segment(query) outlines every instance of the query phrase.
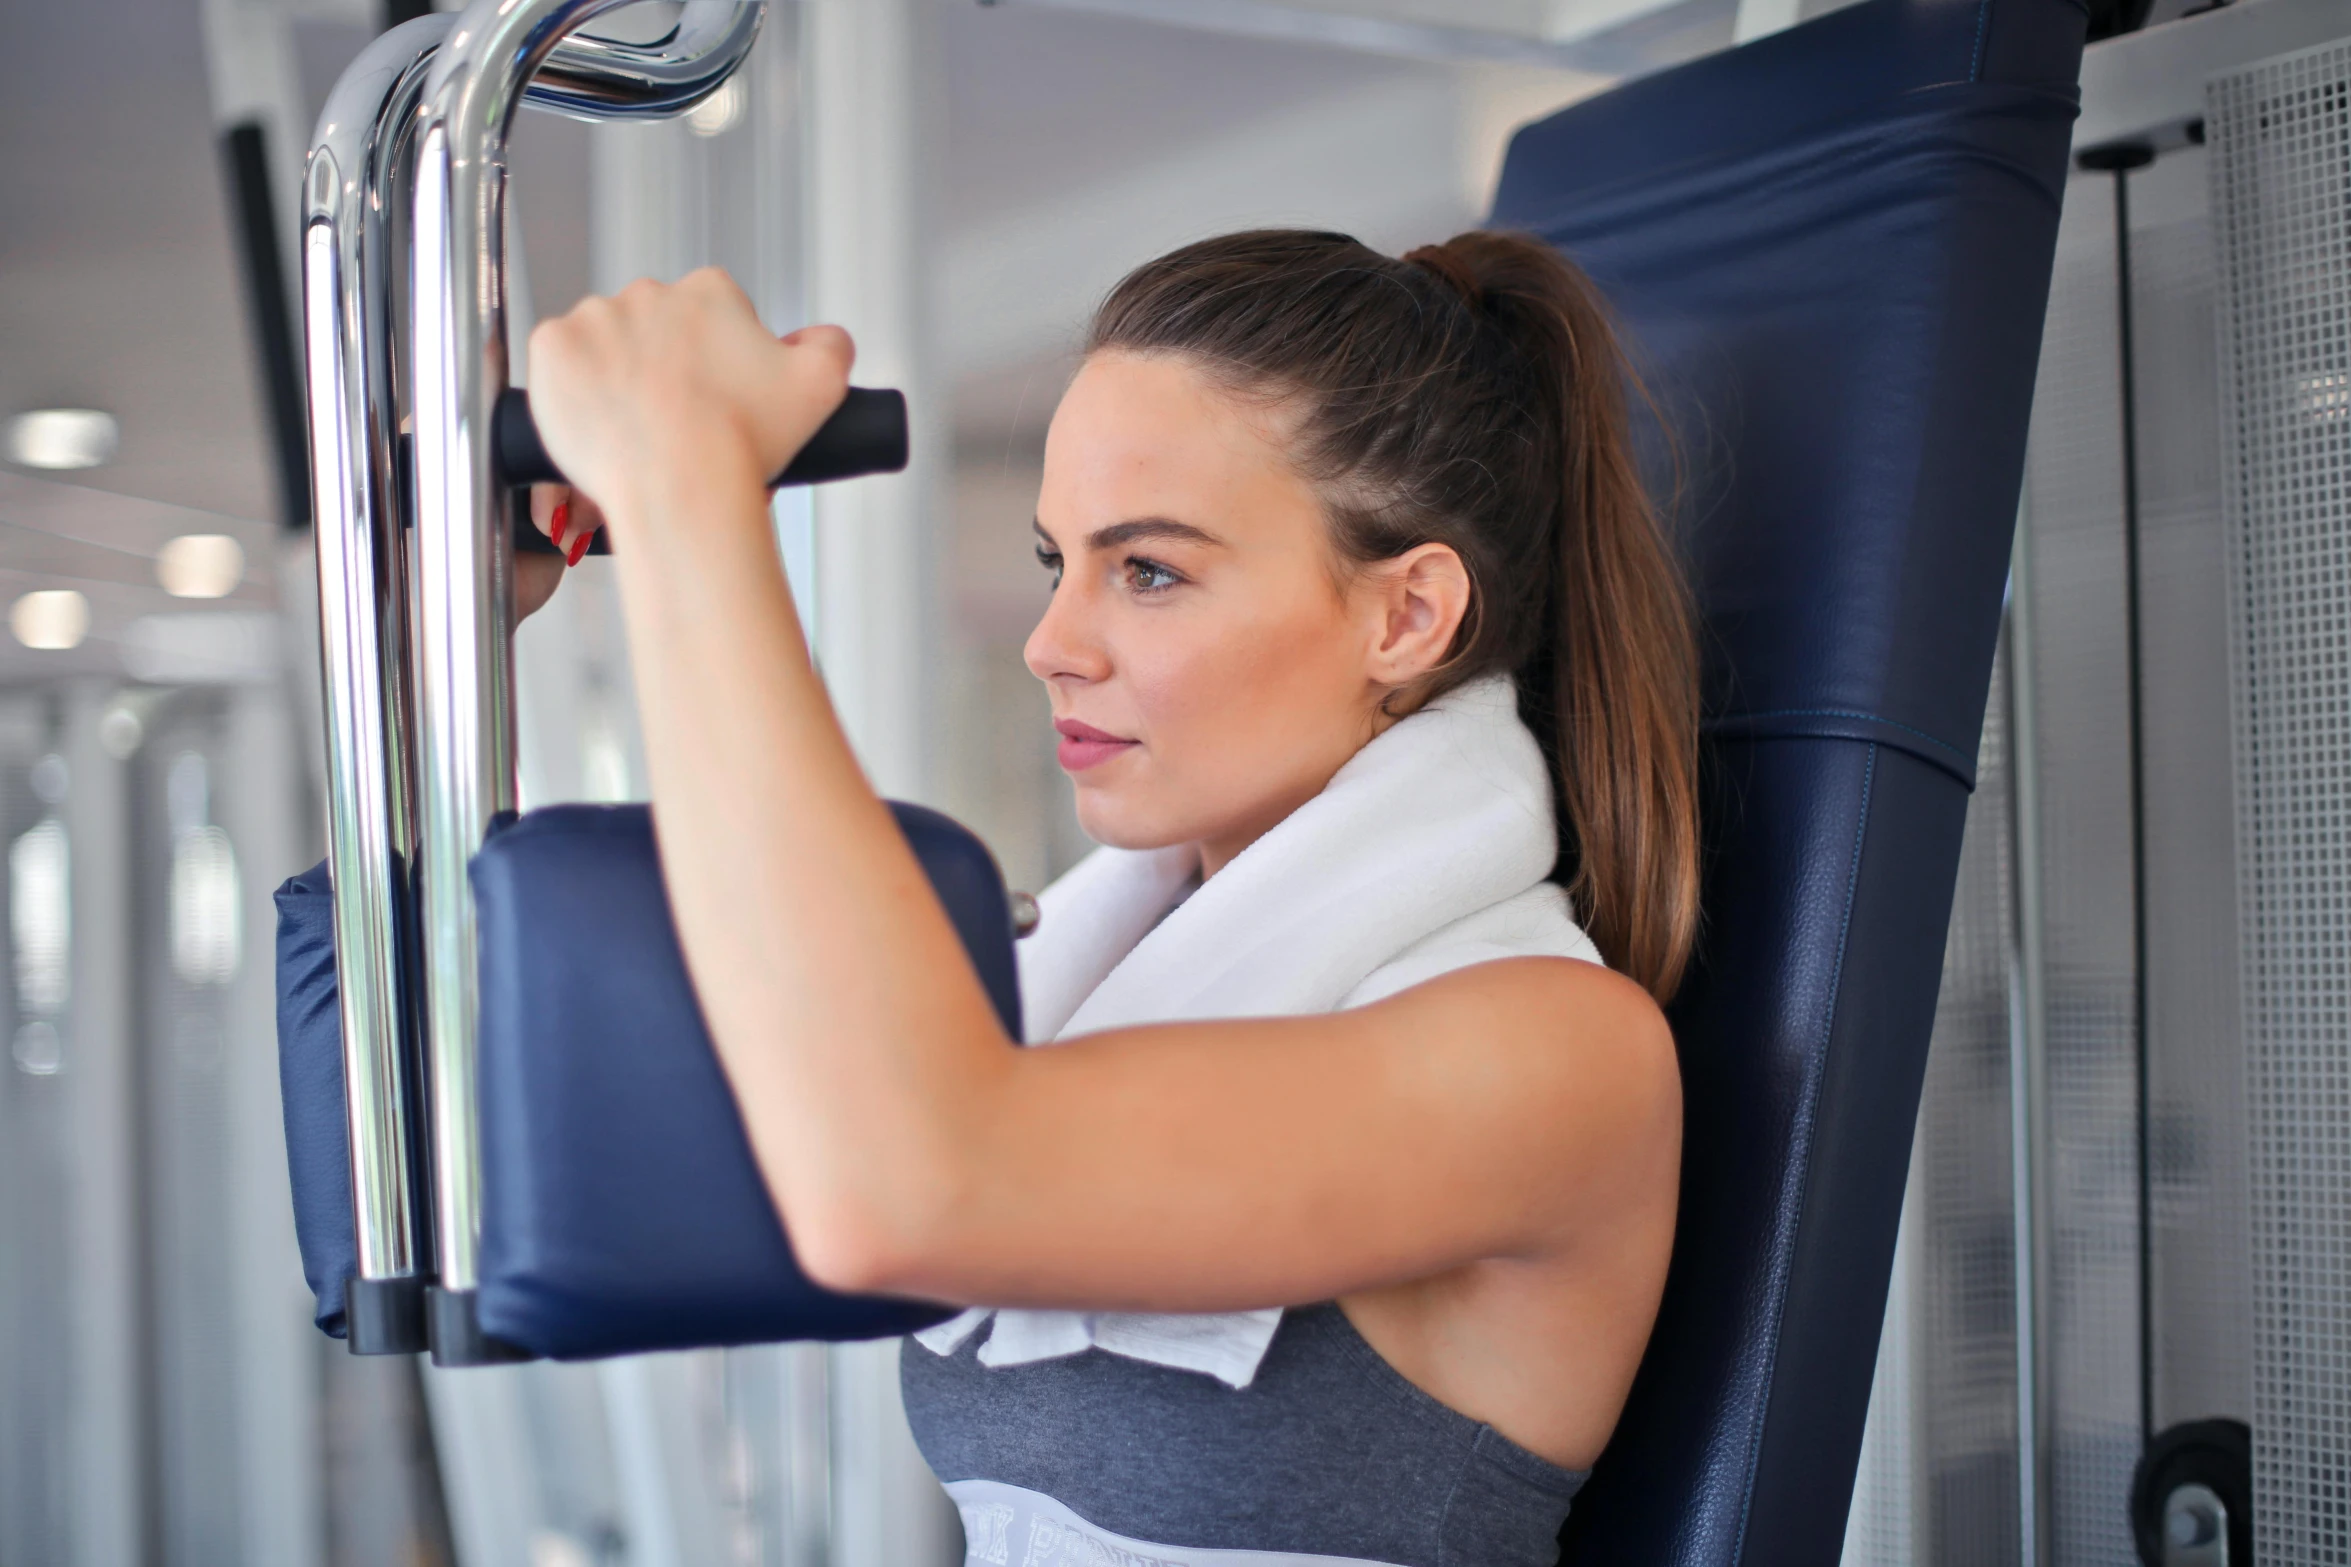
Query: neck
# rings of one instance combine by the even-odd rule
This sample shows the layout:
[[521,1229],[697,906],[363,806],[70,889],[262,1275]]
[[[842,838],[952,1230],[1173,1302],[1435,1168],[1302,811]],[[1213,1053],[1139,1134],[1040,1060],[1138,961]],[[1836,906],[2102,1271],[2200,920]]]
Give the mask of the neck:
[[1257,833],[1238,840],[1203,841],[1197,845],[1200,873],[1203,882],[1212,877],[1263,833]]
[[1367,743],[1401,720],[1376,707],[1370,712],[1365,736],[1349,754],[1332,765],[1329,772],[1305,795],[1287,802],[1274,811],[1225,833],[1200,840],[1197,845],[1202,882],[1214,876],[1249,846],[1328,786],[1330,778]]

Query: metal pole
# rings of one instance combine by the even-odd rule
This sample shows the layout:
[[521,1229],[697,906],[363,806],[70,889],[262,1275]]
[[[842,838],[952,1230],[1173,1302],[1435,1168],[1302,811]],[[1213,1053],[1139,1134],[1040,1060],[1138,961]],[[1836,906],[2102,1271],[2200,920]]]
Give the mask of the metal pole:
[[305,179],[303,283],[320,620],[329,857],[334,890],[338,974],[358,1277],[346,1283],[349,1342],[354,1353],[413,1351],[423,1347],[421,1251],[406,1064],[411,1036],[400,943],[400,911],[415,837],[405,741],[408,708],[401,542],[394,510],[395,412],[389,394],[389,302],[380,195],[395,162],[386,144],[412,116],[426,61],[448,29],[448,18],[428,16],[375,39],[340,80],[325,109]]
[[[606,0],[475,0],[434,56],[418,123],[410,293],[417,488],[417,691],[420,948],[439,1283],[429,1294],[429,1330],[435,1359],[443,1364],[477,1364],[503,1357],[482,1335],[474,1311],[481,1208],[475,1065],[478,1000],[475,917],[465,870],[496,815],[514,804],[509,495],[498,484],[490,436],[495,399],[508,386],[504,265],[505,138],[523,90],[566,32],[616,3]],[[675,112],[713,91],[748,53],[762,16],[760,4],[689,4],[680,21],[680,38],[698,45],[640,83],[658,98],[629,112]],[[614,105],[580,92],[573,107],[598,115]]]
[[[935,163],[938,50],[935,9],[925,0],[812,0],[802,7],[808,150],[807,234],[810,319],[840,323],[855,335],[864,372],[903,387],[918,409],[934,385],[924,238],[932,206],[923,180]],[[832,702],[868,776],[884,794],[921,799],[929,783],[937,613],[934,553],[926,542],[940,470],[934,453],[917,444],[905,475],[814,494],[815,648]],[[930,1567],[960,1558],[954,1513],[915,1447],[900,1400],[895,1342],[832,1345],[825,1376],[829,1405],[830,1567]]]
[[2055,1416],[2051,1385],[2052,1213],[2047,1055],[2046,907],[2043,897],[2043,812],[2037,718],[2037,664],[2034,537],[2029,504],[2020,509],[2012,555],[2010,608],[2004,629],[2015,920],[2010,1063],[2018,1410],[2018,1470],[2022,1567],[2055,1567],[2052,1498],[2054,1490]]
[[[927,0],[813,0],[803,8],[808,146],[809,318],[843,325],[856,337],[863,372],[904,388],[917,409],[931,393],[933,363],[928,317],[926,172],[934,166],[937,43]],[[934,555],[924,535],[937,516],[938,457],[918,440],[933,425],[917,421],[918,442],[905,474],[870,483],[832,488],[814,495],[817,624],[813,642],[834,707],[868,777],[884,795],[921,800],[928,790],[938,607]]]
[[70,1164],[66,1298],[74,1314],[70,1341],[58,1349],[68,1360],[71,1394],[66,1429],[55,1435],[68,1449],[70,1567],[105,1567],[152,1559],[154,1456],[142,1306],[149,1293],[141,1261],[139,1149],[143,1147],[136,1072],[130,803],[125,769],[100,740],[101,720],[112,690],[104,684],[75,682],[63,694],[57,808],[65,839],[68,974],[64,1071]]

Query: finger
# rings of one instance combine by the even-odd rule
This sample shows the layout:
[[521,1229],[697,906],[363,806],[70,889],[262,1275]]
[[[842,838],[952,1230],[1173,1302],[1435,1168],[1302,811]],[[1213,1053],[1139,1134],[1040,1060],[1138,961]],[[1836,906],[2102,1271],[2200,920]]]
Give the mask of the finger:
[[531,486],[530,514],[533,525],[555,542],[562,543],[562,530],[558,523],[558,514],[571,502],[565,522],[575,521],[580,509],[569,485],[560,483],[542,483]]
[[605,524],[605,516],[596,502],[584,494],[574,491],[571,495],[567,528],[563,536],[553,541],[573,551],[572,563],[577,564],[578,552],[584,552],[592,538]]
[[804,411],[813,409],[819,422],[840,404],[848,389],[848,378],[855,359],[855,345],[846,331],[836,326],[818,325],[803,328],[778,342],[781,352],[770,393],[787,406]]
[[832,324],[811,324],[783,336],[780,341],[786,348],[805,349],[824,356],[835,364],[844,379],[854,367],[856,353],[854,341],[845,329]]

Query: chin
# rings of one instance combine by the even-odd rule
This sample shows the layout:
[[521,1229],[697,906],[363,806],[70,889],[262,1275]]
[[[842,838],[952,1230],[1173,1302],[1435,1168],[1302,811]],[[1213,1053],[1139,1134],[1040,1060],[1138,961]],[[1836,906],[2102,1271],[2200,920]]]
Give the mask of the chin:
[[1104,846],[1135,851],[1156,850],[1196,839],[1201,835],[1137,802],[1106,797],[1108,791],[1080,786],[1076,792],[1076,812],[1081,829],[1089,839]]

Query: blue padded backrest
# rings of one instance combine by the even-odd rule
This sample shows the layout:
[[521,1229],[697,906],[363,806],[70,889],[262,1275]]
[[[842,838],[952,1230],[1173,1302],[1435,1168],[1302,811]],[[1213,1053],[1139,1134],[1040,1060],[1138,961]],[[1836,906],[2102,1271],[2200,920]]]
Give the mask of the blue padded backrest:
[[1491,222],[1541,234],[1582,264],[1610,296],[1684,466],[1679,521],[1705,624],[1704,923],[1697,966],[1673,1008],[1687,1117],[1680,1228],[1661,1318],[1620,1427],[1568,1524],[1566,1561],[1587,1564],[1819,1564],[1837,1560],[1863,1425],[2001,606],[2086,17],[2070,0],[1875,0],[1608,94],[1520,131],[1509,151]]

